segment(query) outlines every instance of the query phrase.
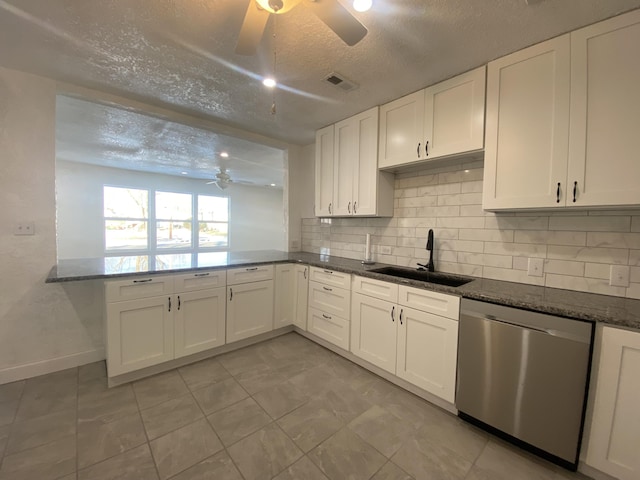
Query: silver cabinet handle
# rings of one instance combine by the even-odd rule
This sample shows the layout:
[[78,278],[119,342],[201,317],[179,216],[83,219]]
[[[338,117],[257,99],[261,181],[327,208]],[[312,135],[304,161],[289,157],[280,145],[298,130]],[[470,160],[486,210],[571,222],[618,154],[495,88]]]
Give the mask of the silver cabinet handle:
[[332,214],[332,205],[330,202],[328,208],[329,214]]
[[147,279],[143,280],[133,280],[133,283],[145,283],[152,282],[153,279]]

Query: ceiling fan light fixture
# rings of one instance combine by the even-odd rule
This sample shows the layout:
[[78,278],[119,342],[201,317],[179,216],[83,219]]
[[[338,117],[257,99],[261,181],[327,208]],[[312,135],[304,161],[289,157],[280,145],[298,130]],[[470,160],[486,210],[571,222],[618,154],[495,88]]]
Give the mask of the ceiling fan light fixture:
[[288,12],[298,4],[299,4],[301,0],[255,0],[261,8],[265,10],[270,13],[278,14],[282,14]]
[[372,6],[372,0],[353,0],[353,9],[359,12],[365,12],[369,10]]
[[265,87],[270,88],[274,88],[277,84],[275,79],[271,77],[265,77],[262,82]]
[[229,156],[229,154],[225,151],[224,151],[220,153],[220,156],[224,158],[228,158]]

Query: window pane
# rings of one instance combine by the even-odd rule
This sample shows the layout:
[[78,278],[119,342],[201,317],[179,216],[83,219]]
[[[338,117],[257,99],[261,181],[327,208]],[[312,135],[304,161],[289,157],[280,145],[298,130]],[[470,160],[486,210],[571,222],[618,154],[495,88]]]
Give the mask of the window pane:
[[166,220],[188,220],[192,219],[192,194],[185,194],[166,192],[156,192],[156,218]]
[[148,256],[118,256],[116,257],[105,257],[104,261],[105,269],[105,273],[122,273],[133,272],[148,271],[149,267],[148,260]]
[[163,222],[157,221],[157,248],[191,248],[192,226],[191,222]]
[[228,222],[228,198],[211,196],[199,195],[198,198],[198,220],[203,221],[209,221]]
[[181,268],[193,268],[193,255],[190,253],[186,253],[184,254],[172,254],[158,255],[155,257],[156,261],[156,270],[165,270]]
[[111,217],[136,218],[144,219],[148,219],[148,191],[138,189],[124,188],[104,186],[104,217]]
[[139,250],[148,248],[147,222],[143,221],[135,221],[105,220],[105,240],[106,250]]
[[199,247],[209,247],[228,246],[228,223],[199,222]]

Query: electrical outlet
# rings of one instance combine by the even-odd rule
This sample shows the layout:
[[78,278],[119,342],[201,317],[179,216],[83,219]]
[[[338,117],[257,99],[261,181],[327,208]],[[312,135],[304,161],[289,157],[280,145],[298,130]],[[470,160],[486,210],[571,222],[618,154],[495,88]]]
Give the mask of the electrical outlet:
[[380,254],[390,255],[392,250],[391,247],[392,246],[382,246],[382,244],[379,248],[380,252]]
[[20,222],[15,224],[14,223],[14,227],[13,231],[14,235],[35,235],[35,227],[34,222]]
[[528,276],[541,277],[543,276],[543,268],[544,260],[541,258],[528,258],[528,268],[527,272]]
[[630,266],[618,265],[610,265],[610,277],[609,286],[629,287],[630,270]]

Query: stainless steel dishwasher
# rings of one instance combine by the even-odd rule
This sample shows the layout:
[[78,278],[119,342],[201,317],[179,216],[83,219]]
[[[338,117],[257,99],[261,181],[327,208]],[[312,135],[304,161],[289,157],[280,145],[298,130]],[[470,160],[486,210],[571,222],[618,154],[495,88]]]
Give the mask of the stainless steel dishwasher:
[[460,315],[456,404],[460,417],[507,439],[567,468],[576,470],[582,433],[590,366],[594,324],[590,323],[466,299],[462,299]]

